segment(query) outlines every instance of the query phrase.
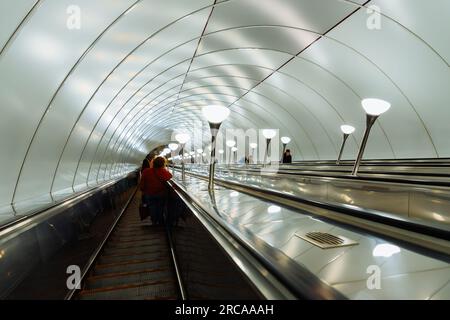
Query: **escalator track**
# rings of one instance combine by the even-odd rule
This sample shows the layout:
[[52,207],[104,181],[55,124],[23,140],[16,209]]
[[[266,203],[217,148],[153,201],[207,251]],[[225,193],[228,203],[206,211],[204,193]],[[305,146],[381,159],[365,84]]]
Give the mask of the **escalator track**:
[[99,253],[90,271],[82,282],[81,290],[74,299],[87,300],[106,300],[110,299],[119,300],[145,300],[176,299],[180,298],[177,279],[171,254],[168,236],[164,227],[147,224],[140,221],[138,210],[140,193],[136,193]]

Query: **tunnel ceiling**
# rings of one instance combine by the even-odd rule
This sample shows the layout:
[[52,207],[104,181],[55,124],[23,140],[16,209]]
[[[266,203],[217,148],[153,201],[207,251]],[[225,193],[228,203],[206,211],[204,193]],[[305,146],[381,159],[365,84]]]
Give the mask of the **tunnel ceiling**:
[[[391,102],[392,108],[379,119],[370,139],[366,154],[368,158],[421,158],[450,156],[450,41],[450,0],[395,0],[361,1],[329,0],[231,0],[227,1],[133,0],[8,0],[0,2],[0,129],[1,165],[0,206],[23,202],[36,197],[63,194],[132,170],[150,149],[168,141],[174,129],[188,128],[201,119],[199,111],[204,104],[221,104],[231,108],[231,115],[224,125],[229,128],[276,128],[293,139],[290,145],[296,159],[336,159],[341,137],[339,126],[345,123],[357,127],[343,158],[354,158],[365,127],[365,117],[359,101],[366,97],[377,97]],[[380,13],[369,10],[371,6],[379,7]]]

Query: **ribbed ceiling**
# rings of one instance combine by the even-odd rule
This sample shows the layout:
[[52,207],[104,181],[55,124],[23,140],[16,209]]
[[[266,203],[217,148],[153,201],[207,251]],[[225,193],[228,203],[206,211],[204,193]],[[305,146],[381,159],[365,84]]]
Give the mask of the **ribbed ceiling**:
[[[346,123],[357,128],[345,151],[344,158],[354,158],[364,130],[365,117],[359,101],[366,97],[379,97],[392,103],[392,109],[380,118],[373,130],[365,155],[369,158],[422,158],[450,156],[450,41],[450,0],[380,0],[366,1],[324,0],[232,0],[225,1],[131,0],[8,0],[0,2],[0,148],[2,152],[0,160],[0,206],[7,212],[11,203],[19,207],[37,199],[44,202],[125,173],[136,167],[148,151],[169,141],[174,130],[189,129],[203,120],[200,113],[201,106],[214,103],[230,107],[232,112],[223,128],[276,128],[293,139],[290,145],[295,159],[335,159],[341,142],[340,125]],[[69,29],[66,24],[74,15],[73,6],[80,9],[81,29]],[[368,6],[377,6],[381,12],[379,29],[369,29],[375,15]]]

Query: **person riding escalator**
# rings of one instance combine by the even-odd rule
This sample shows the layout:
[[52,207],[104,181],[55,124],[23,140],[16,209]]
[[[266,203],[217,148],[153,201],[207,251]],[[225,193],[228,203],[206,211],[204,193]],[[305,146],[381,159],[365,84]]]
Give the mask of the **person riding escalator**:
[[168,192],[167,186],[165,182],[171,179],[172,175],[166,168],[166,160],[162,157],[155,157],[152,162],[152,167],[143,170],[140,185],[140,189],[142,192],[142,200],[144,205],[149,208],[152,224],[157,225],[163,225],[163,215],[167,200]]

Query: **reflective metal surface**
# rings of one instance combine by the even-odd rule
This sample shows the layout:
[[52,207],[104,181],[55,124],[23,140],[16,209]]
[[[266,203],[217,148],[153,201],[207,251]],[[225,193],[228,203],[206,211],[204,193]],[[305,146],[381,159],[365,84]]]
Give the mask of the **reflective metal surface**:
[[303,233],[295,233],[295,235],[323,249],[327,249],[340,247],[353,245],[357,245],[358,243],[352,240],[342,236],[338,235],[337,236],[329,233],[313,231],[302,234]]
[[0,298],[5,299],[63,299],[69,290],[66,284],[68,275],[66,271],[70,264],[82,268],[100,243],[122,208],[132,194],[136,181],[136,175],[132,175],[112,184],[108,184],[105,188],[89,193],[89,197],[80,197],[66,202],[48,210],[11,225],[0,230]]
[[[353,228],[336,224],[313,216],[304,211],[294,211],[269,202],[258,199],[237,191],[224,189],[215,191],[215,204],[211,203],[206,187],[207,181],[187,175],[185,182],[181,182],[177,173],[176,178],[206,209],[216,206],[224,223],[234,227],[237,232],[251,232],[257,239],[280,250],[294,261],[305,267],[324,281],[351,299],[450,299],[449,293],[445,286],[450,279],[450,257],[429,255],[426,251],[419,251],[402,243],[369,234]],[[298,237],[295,233],[304,233],[313,231],[327,232],[343,236],[358,242],[358,245],[323,250]],[[370,285],[369,277],[379,271],[381,287],[375,288]],[[240,202],[245,204],[241,211]]]
[[[291,175],[265,173],[264,171],[248,172],[242,169],[238,171],[227,170],[218,166],[216,170],[216,178],[245,185],[254,186],[269,190],[274,190],[291,195],[333,203],[344,204],[366,209],[371,209],[406,217],[419,223],[430,222],[438,224],[445,228],[450,228],[450,187],[432,186],[424,186],[411,184],[393,183],[364,180],[345,179],[330,177]],[[190,170],[205,175],[205,167],[197,165],[191,165]]]

